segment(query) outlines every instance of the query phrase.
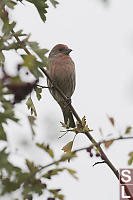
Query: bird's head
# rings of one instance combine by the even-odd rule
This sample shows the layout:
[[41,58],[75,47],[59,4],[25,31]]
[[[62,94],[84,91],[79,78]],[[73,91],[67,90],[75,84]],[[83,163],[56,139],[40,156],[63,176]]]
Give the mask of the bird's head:
[[69,53],[73,50],[67,47],[69,46],[62,44],[56,44],[58,45],[54,46],[49,55],[49,57],[58,56],[59,55],[60,56],[65,55],[69,55]]

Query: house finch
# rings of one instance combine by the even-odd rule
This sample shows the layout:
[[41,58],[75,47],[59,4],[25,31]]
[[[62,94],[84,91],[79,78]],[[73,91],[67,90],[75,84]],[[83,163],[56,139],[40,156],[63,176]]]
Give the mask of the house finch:
[[[54,84],[56,84],[62,91],[65,95],[71,102],[71,97],[74,91],[75,87],[75,67],[74,63],[69,55],[69,54],[72,50],[67,47],[68,46],[61,44],[59,44],[55,46],[51,51],[48,58],[49,74]],[[68,101],[67,103],[53,86],[52,88],[52,85],[48,79],[48,84],[50,92],[56,101],[57,101],[61,108],[63,113],[65,125],[69,120],[69,126],[71,127],[75,127],[75,123],[73,118],[72,113],[68,105]]]

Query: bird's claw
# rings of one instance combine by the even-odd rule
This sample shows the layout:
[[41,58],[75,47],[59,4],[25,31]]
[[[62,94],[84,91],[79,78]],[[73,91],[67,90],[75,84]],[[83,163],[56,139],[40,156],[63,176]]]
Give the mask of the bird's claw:
[[70,103],[71,105],[71,98],[69,97],[67,97],[67,100],[66,100],[69,106]]
[[54,89],[57,85],[55,80],[53,80],[51,84],[51,88]]
[[66,103],[65,108],[71,104],[71,98],[69,97],[68,96],[66,101],[67,105]]

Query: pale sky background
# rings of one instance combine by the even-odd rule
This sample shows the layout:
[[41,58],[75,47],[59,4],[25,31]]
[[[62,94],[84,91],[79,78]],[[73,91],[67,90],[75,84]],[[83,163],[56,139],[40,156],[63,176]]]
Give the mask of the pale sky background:
[[[77,83],[75,92],[72,98],[73,105],[81,117],[85,115],[90,128],[95,130],[92,133],[96,139],[101,139],[98,131],[99,127],[103,128],[105,136],[112,133],[117,137],[119,131],[123,132],[125,127],[133,124],[133,30],[133,0],[111,0],[108,6],[97,0],[62,0],[55,10],[51,5],[48,9],[47,18],[45,25],[41,20],[37,11],[30,3],[20,4],[16,8],[12,14],[12,19],[18,22],[17,29],[23,29],[27,33],[31,33],[31,40],[38,41],[41,47],[50,49],[55,45],[59,43],[67,44],[72,50],[71,55],[76,66],[76,73]],[[91,159],[87,153],[82,152],[78,154],[79,157],[67,165],[76,170],[79,180],[75,180],[65,173],[53,179],[50,183],[50,187],[63,187],[62,192],[66,195],[66,199],[71,200],[91,199],[114,200],[119,200],[119,186],[118,181],[110,169],[104,164],[91,167],[99,159],[95,158]],[[37,132],[36,141],[49,142],[56,152],[58,156],[62,153],[61,149],[73,136],[73,134],[67,135],[63,138],[59,140],[61,127],[59,122],[63,120],[62,114],[59,107],[47,90],[43,90],[43,99],[39,102],[34,99],[38,114],[38,118],[36,132]],[[20,166],[24,165],[21,156],[33,159],[38,163],[46,163],[51,161],[45,159],[43,153],[34,149],[31,144],[31,133],[26,116],[28,112],[25,104],[16,106],[17,114],[22,118],[21,127],[11,123],[8,128],[10,147],[14,153],[17,147],[20,158],[13,155],[11,159],[17,164],[20,159]],[[119,141],[112,145],[106,152],[109,158],[118,169],[127,167],[128,153],[133,150],[131,141]],[[74,149],[91,144],[84,135],[79,134],[75,140]],[[13,68],[20,60],[18,56],[12,57],[16,54],[11,53],[7,62],[7,67]],[[112,116],[116,119],[117,125],[117,130],[112,129],[106,115]],[[41,84],[46,86],[46,80],[41,79]],[[16,145],[14,148],[14,141],[16,141]],[[35,199],[45,199],[36,197]],[[9,71],[13,74],[13,70]]]

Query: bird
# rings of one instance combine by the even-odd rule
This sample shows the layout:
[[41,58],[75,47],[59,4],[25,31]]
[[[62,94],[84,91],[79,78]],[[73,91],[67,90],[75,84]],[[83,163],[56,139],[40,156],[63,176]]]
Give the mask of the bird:
[[[58,44],[54,46],[50,52],[48,58],[48,71],[49,75],[52,80],[53,84],[47,79],[48,87],[50,92],[53,97],[57,102],[61,108],[64,118],[64,123],[70,127],[73,128],[75,127],[75,124],[73,116],[71,111],[68,105],[71,101],[71,97],[74,92],[75,88],[76,79],[75,70],[75,65],[69,54],[73,50],[67,47],[69,46],[62,44]],[[64,94],[68,99],[68,101],[67,103],[54,87],[54,84],[59,87]]]

